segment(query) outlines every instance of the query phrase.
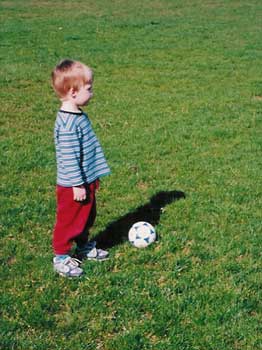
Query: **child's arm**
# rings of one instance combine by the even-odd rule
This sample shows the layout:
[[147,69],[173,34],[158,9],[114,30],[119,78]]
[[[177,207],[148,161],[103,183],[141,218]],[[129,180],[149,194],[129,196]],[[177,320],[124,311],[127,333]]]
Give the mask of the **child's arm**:
[[64,129],[60,128],[59,132],[57,135],[57,142],[59,143],[60,153],[60,162],[62,162],[66,175],[72,186],[73,192],[74,200],[80,201],[85,200],[87,195],[82,174],[80,162],[81,155],[81,140],[76,129],[72,130]]

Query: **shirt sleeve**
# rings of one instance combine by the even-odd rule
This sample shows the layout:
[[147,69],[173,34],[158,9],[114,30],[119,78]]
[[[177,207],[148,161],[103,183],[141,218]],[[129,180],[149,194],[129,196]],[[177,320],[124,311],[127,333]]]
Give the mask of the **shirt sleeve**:
[[64,171],[64,175],[66,176],[73,186],[78,186],[84,183],[81,168],[81,138],[78,133],[76,129],[72,131],[70,130],[61,130],[61,128],[59,133],[58,138],[60,153],[60,161],[62,165]]

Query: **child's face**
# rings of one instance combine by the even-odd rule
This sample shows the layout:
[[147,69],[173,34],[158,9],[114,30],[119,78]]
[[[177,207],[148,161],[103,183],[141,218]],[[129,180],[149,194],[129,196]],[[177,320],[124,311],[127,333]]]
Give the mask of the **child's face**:
[[78,106],[84,106],[88,104],[89,100],[93,97],[92,84],[84,84],[79,90],[74,92],[74,103]]

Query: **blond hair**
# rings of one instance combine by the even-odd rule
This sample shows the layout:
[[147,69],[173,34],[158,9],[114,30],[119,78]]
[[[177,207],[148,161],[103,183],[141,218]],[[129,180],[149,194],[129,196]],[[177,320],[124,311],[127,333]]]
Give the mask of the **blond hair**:
[[55,91],[60,98],[66,96],[71,88],[77,91],[85,84],[92,84],[93,78],[93,74],[91,68],[80,62],[68,59],[64,59],[55,67],[51,74],[52,81],[52,85]]

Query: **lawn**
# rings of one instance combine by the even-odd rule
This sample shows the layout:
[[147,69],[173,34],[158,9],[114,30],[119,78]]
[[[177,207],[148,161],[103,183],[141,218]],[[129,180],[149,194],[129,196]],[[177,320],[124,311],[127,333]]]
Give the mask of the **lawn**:
[[[262,4],[260,0],[144,0],[35,1],[1,0],[0,5],[1,84],[0,155],[1,188],[0,207],[1,252],[0,345],[1,350],[210,350],[262,350],[262,265],[261,222],[262,216],[261,139],[262,83],[261,70],[262,48]],[[113,174],[103,180],[98,197],[98,216],[92,234],[110,253],[110,260],[100,264],[93,262],[84,263],[85,276],[79,279],[65,279],[53,273],[51,241],[55,212],[55,192],[56,170],[53,136],[53,126],[59,103],[50,86],[50,72],[60,59],[67,57],[80,60],[91,66],[95,72],[94,98],[86,110],[103,147]],[[158,241],[145,249],[136,249],[127,242],[127,232],[132,223],[143,218],[156,226]]]

